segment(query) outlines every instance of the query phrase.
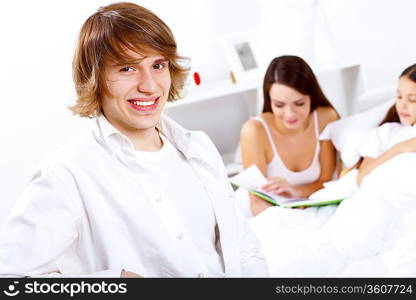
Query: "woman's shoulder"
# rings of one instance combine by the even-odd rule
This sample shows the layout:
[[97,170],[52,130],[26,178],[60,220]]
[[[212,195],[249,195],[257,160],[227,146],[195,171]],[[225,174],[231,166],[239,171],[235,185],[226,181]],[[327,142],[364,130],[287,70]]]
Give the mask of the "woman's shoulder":
[[325,127],[328,124],[339,119],[339,116],[335,109],[331,107],[327,106],[325,107],[319,107],[316,109],[318,116],[320,131],[322,131]]
[[263,126],[259,121],[253,118],[252,118],[248,120],[243,124],[241,131],[242,134],[252,134],[257,133],[261,131]]
[[319,107],[316,109],[318,114],[319,119],[323,119],[322,120],[327,122],[328,123],[339,119],[339,116],[335,109],[329,106],[325,106],[327,107]]
[[259,134],[262,135],[265,133],[264,126],[262,123],[259,119],[264,120],[267,124],[269,116],[267,115],[270,113],[263,113],[257,117],[253,118],[251,118],[247,121],[246,121],[242,127],[241,131],[241,135],[244,136],[250,136],[254,135],[258,136]]

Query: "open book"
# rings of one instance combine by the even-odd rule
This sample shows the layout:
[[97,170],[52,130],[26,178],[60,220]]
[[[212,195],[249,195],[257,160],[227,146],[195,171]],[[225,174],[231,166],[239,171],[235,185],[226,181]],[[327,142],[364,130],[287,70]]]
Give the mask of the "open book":
[[230,178],[231,184],[237,187],[246,189],[251,193],[266,201],[278,206],[289,208],[304,207],[317,206],[321,206],[340,203],[344,199],[324,200],[319,199],[297,198],[288,198],[273,194],[265,191],[260,188],[268,182],[256,165],[253,165],[238,174]]

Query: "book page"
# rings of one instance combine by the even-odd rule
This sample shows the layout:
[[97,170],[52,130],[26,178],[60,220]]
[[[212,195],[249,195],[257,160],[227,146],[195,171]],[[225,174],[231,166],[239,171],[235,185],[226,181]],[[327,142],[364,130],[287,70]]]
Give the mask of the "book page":
[[267,180],[261,172],[256,165],[253,164],[253,165],[234,176],[230,178],[230,181],[234,184],[246,189],[253,190],[261,189],[259,188],[267,183]]
[[304,198],[288,198],[271,193],[265,191],[261,189],[262,186],[268,183],[267,179],[261,172],[256,165],[253,165],[238,174],[230,178],[231,183],[242,188],[246,189],[250,192],[267,201],[279,206],[290,207],[303,206],[299,204],[302,203],[306,206],[309,202],[307,201],[315,201]]
[[302,200],[300,199],[292,199],[273,194],[274,193],[267,192],[261,189],[262,186],[268,183],[267,179],[261,172],[256,165],[253,165],[238,174],[230,178],[230,180],[233,184],[246,189],[256,194],[261,198],[267,198],[271,199],[273,204],[281,206],[283,204],[289,202]]

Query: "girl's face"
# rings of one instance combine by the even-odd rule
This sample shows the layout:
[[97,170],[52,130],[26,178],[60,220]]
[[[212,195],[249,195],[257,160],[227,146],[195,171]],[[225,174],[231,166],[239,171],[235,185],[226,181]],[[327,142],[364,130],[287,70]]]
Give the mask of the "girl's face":
[[285,85],[278,83],[274,83],[270,89],[269,94],[271,101],[271,105],[272,111],[277,119],[279,119],[287,129],[297,129],[304,125],[310,113],[310,109],[311,103],[310,96],[302,94],[297,90]]
[[416,123],[416,82],[413,81],[406,76],[404,76],[399,79],[399,82],[397,91],[396,104],[396,109],[401,123],[405,125],[412,125]]

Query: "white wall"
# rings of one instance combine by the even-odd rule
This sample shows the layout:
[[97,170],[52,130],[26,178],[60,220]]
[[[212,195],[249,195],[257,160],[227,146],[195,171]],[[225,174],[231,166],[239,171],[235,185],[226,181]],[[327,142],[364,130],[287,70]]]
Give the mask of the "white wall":
[[374,88],[391,83],[395,83],[398,76],[404,68],[416,62],[416,43],[414,27],[414,16],[416,9],[416,1],[410,0],[320,0],[325,10],[332,35],[336,52],[339,57],[357,57],[364,65],[364,75],[368,89]]
[[[100,6],[112,2],[99,0],[73,1],[22,0],[2,2],[0,25],[0,85],[1,89],[0,132],[1,149],[0,162],[0,224],[28,181],[30,173],[41,159],[64,144],[69,139],[87,130],[90,122],[72,117],[67,107],[74,102],[75,96],[71,76],[71,62],[77,33],[83,21]],[[241,0],[148,0],[138,2],[153,10],[171,27],[177,38],[180,52],[193,59],[192,67],[201,73],[203,83],[228,78],[229,67],[219,40],[220,36],[240,32],[255,32],[266,59],[285,53],[295,53],[312,60],[316,58],[313,48],[312,31],[314,22],[312,10],[315,0],[263,0],[259,1]],[[333,38],[332,42],[337,58],[352,57],[363,62],[367,87],[371,88],[394,82],[402,69],[415,61],[416,42],[414,38],[413,15],[416,10],[416,2],[412,0],[321,0],[323,11],[327,14],[328,32]]]

